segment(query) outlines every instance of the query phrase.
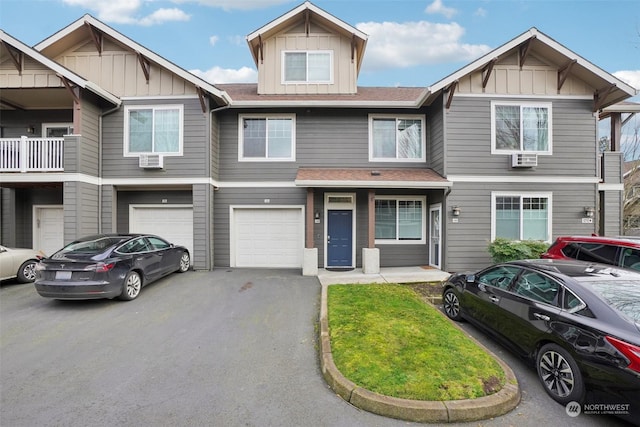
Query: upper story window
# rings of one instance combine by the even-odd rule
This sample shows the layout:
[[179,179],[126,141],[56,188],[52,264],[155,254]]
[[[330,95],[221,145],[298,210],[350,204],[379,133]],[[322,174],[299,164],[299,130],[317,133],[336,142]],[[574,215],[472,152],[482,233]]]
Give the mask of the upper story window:
[[551,211],[551,193],[529,194],[518,194],[494,192],[492,196],[492,240],[499,237],[514,240],[531,240],[550,241],[552,212]]
[[502,153],[507,154],[518,152],[529,152],[543,154],[552,154],[552,108],[550,103],[514,103],[494,101],[491,105],[492,119],[492,153],[498,154]]
[[289,115],[244,115],[239,117],[239,161],[295,161],[295,115],[291,114]]
[[331,83],[333,79],[332,67],[333,57],[333,52],[329,51],[285,51],[283,54],[283,83]]
[[151,153],[169,155],[182,155],[183,145],[183,105],[164,105],[162,106],[125,106],[124,128],[125,156],[133,156],[143,153]]
[[426,145],[424,117],[415,115],[399,116],[391,116],[369,115],[369,161],[384,161],[417,162],[425,160],[425,147]]

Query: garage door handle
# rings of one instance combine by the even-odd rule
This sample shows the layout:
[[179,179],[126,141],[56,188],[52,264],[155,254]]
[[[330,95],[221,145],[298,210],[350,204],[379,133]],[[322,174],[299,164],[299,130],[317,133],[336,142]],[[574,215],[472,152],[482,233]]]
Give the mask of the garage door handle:
[[538,319],[545,321],[550,321],[550,317],[539,313],[534,313],[534,316]]

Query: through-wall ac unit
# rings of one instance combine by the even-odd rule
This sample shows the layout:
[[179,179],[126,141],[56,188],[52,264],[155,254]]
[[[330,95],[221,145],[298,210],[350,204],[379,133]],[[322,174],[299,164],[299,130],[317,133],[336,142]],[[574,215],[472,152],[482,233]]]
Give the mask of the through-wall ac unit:
[[152,169],[159,169],[163,168],[163,157],[158,154],[140,154],[139,159],[139,167],[143,168]]
[[537,154],[533,153],[513,153],[512,156],[512,168],[523,168],[536,167],[538,163],[538,158]]

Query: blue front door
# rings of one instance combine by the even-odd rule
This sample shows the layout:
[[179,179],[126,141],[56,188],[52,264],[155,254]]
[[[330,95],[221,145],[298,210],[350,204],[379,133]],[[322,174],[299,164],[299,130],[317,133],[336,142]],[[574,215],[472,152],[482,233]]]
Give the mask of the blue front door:
[[352,248],[352,210],[328,210],[328,224],[327,228],[328,232],[327,241],[327,267],[353,267],[352,258],[353,251]]

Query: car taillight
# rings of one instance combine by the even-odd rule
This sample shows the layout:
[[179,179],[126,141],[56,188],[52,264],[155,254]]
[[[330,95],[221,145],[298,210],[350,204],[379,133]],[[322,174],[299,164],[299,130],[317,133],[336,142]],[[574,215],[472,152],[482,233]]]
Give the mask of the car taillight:
[[114,268],[115,264],[116,263],[98,263],[96,266],[95,271],[99,273],[106,272]]
[[640,346],[633,345],[610,336],[606,336],[606,340],[612,345],[619,351],[628,358],[630,362],[628,368],[636,372],[640,372]]

